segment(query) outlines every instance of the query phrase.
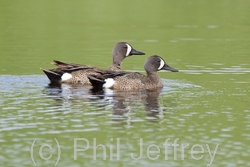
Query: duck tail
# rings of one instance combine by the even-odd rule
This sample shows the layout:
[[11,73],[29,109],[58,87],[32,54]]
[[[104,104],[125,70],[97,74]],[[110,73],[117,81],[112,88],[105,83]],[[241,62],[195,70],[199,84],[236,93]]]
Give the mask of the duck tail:
[[68,67],[69,65],[69,63],[65,63],[57,60],[52,60],[54,61],[50,63],[59,67]]
[[52,71],[53,70],[44,69],[40,68],[47,76],[50,80],[52,84],[53,83],[59,83],[61,80],[61,75]]
[[59,68],[68,69],[82,69],[93,68],[90,66],[86,66],[88,65],[81,64],[67,63],[56,60],[52,60],[54,61],[50,63],[52,64],[59,67]]
[[99,77],[95,75],[89,75],[88,78],[93,87],[93,88],[100,89],[104,86],[102,85],[105,84],[105,80],[100,77]]

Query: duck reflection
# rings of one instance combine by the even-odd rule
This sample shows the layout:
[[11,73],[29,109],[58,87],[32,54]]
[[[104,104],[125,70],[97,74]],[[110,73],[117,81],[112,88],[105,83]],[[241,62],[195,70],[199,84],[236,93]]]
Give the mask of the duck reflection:
[[[125,117],[127,116],[129,112],[138,110],[140,104],[144,103],[144,107],[147,116],[156,116],[162,112],[159,103],[159,99],[158,99],[162,89],[161,88],[159,89],[148,90],[134,91],[116,91],[107,89],[103,91],[99,92],[104,95],[106,99],[110,100],[110,101],[113,105],[112,104],[113,112],[113,120],[121,119],[121,116]],[[98,91],[94,90],[90,90],[95,93]]]
[[72,106],[76,104],[76,105],[81,106],[82,104],[86,104],[85,106],[89,104],[87,103],[93,102],[96,100],[98,100],[102,97],[95,96],[91,96],[93,95],[89,94],[89,91],[91,87],[88,87],[79,85],[59,84],[49,84],[44,88],[43,92],[46,96],[46,98],[50,98],[55,100],[49,105],[56,107],[58,111],[67,111],[71,110]]
[[[111,106],[113,110],[113,120],[127,119],[131,112],[135,113],[137,111],[145,110],[147,116],[156,116],[161,112],[158,98],[161,92],[161,89],[148,90],[132,91],[117,91],[108,89],[104,90],[95,90],[85,86],[64,84],[54,85],[49,84],[44,90],[44,93],[49,97],[55,99],[56,103],[56,106],[63,106],[63,107],[72,105],[73,101],[78,101],[83,102],[82,101],[88,105],[92,105],[101,106],[100,103],[107,106]],[[144,109],[140,108],[144,106]]]
[[91,86],[86,86],[78,85],[60,84],[49,84],[45,87],[44,92],[44,93],[48,95],[48,97],[52,97],[58,99],[63,99],[61,100],[68,99],[66,100],[70,99],[74,100],[75,99],[85,99],[85,97],[90,95],[89,92]]

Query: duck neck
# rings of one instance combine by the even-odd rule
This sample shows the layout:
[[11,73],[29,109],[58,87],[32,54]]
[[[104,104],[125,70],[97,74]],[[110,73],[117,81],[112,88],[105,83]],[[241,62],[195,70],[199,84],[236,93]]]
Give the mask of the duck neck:
[[108,70],[115,71],[120,71],[121,69],[121,64],[119,64],[113,63],[108,69]]
[[156,73],[158,72],[147,72],[147,82],[151,85],[153,86],[151,87],[163,87],[163,85],[161,80],[158,74]]
[[158,72],[147,72],[147,77],[151,79],[154,79],[156,81],[160,80],[160,78],[157,73]]
[[121,65],[124,58],[119,57],[121,56],[113,55],[113,62],[111,66],[110,66],[108,70],[118,71],[121,70]]

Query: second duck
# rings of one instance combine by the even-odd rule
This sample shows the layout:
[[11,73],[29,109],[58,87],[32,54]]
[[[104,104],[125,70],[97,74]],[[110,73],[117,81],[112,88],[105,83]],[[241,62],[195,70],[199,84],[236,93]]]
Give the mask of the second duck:
[[146,76],[140,73],[136,72],[122,72],[124,71],[117,72],[113,71],[115,72],[105,71],[107,72],[101,75],[91,75],[88,77],[94,89],[106,88],[118,90],[132,90],[145,89],[149,89],[162,88],[163,86],[162,82],[160,78],[157,73],[157,71],[164,70],[168,70],[174,72],[178,72],[178,70],[169,66],[165,62],[160,56],[154,55],[149,57],[146,61],[144,65],[144,68],[147,74]]

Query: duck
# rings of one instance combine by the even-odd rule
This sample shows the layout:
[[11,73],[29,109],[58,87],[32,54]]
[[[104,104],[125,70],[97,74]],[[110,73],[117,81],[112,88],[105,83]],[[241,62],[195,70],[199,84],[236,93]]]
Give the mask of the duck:
[[[94,75],[101,74],[106,70],[103,70],[97,67],[82,64],[66,63],[61,61],[55,60],[53,60],[52,64],[56,65],[58,67],[54,69],[48,69],[40,68],[47,76],[52,84],[59,84],[63,83],[70,84],[76,84],[91,85],[91,84],[87,76],[90,75]],[[120,71],[121,69],[122,61],[127,57],[134,55],[145,55],[145,53],[140,51],[138,51],[132,47],[129,43],[125,42],[118,42],[114,47],[112,51],[112,56],[113,60],[112,65],[105,71]]]
[[178,70],[167,65],[163,59],[163,58],[157,55],[152,55],[154,56],[151,56],[146,60],[144,64],[144,68],[146,72],[146,76],[138,72],[115,71],[107,71],[101,75],[89,75],[88,77],[93,87],[93,89],[101,89],[101,88],[117,90],[125,91],[134,90],[144,89],[149,90],[163,87],[163,83],[162,83],[161,79],[157,73],[157,71],[164,70],[168,70],[172,72],[178,72]]

